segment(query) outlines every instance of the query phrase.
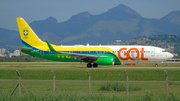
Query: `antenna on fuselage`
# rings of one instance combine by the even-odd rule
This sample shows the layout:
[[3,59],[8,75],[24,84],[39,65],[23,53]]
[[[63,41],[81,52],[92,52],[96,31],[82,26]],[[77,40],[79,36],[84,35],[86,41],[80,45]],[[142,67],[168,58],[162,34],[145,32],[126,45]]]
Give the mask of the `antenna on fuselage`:
[[89,43],[86,43],[86,46],[89,46]]

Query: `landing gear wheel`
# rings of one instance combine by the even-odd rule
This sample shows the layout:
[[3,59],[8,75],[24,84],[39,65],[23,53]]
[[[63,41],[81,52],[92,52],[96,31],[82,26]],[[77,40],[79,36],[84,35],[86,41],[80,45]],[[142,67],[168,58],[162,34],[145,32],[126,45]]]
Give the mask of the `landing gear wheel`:
[[94,62],[93,67],[98,67],[98,65],[99,64],[95,63]]
[[155,64],[155,67],[158,67],[158,64]]
[[91,68],[92,66],[91,62],[90,64],[89,62],[87,65],[87,68]]

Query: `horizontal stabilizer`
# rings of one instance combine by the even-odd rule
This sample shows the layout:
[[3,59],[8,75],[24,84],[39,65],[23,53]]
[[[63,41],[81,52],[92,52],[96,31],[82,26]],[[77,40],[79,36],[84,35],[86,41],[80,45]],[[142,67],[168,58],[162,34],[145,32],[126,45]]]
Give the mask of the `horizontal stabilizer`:
[[6,45],[6,46],[15,48],[23,50],[29,51],[33,50],[30,48],[26,48],[14,46]]

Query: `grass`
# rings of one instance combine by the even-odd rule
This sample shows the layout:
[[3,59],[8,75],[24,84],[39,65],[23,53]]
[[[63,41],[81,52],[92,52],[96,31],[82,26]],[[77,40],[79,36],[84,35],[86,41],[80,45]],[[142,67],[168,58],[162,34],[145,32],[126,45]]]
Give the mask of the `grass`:
[[[101,86],[99,89],[99,90],[106,91],[126,91],[127,90],[126,85],[122,84],[124,83],[116,82],[108,82],[102,85]],[[129,85],[129,91],[140,91],[141,89],[141,87],[132,85]]]
[[[89,94],[89,84],[88,80],[78,80],[80,81],[74,80],[58,80],[60,81],[56,81],[56,94],[59,95],[70,94],[75,95],[88,96]],[[162,93],[166,94],[166,82],[147,82],[143,81],[145,82],[129,82],[129,86],[139,87],[142,89],[140,90],[130,90],[129,92],[129,96],[133,97],[134,96],[141,96],[145,94],[147,92],[154,92],[154,94],[162,94]],[[53,81],[37,81],[31,80],[33,81],[22,81],[22,83],[26,88],[29,92],[30,94],[39,95],[39,96],[43,94],[46,95],[52,95],[53,91]],[[126,91],[120,91],[108,90],[110,91],[99,90],[102,86],[103,85],[107,83],[107,81],[92,81],[91,84],[91,91],[93,95],[101,95],[116,96],[123,95],[121,96],[126,96]],[[10,94],[18,82],[19,81],[0,81],[0,93],[2,93],[10,95]],[[180,85],[169,85],[169,93],[179,94],[180,96]],[[27,94],[23,88],[21,87],[22,96],[23,95],[27,95]],[[126,82],[116,81],[114,81],[121,84],[126,85]],[[15,90],[15,95],[19,93],[19,89],[17,88],[16,92]],[[130,87],[129,89],[131,89]]]
[[158,94],[158,95],[151,92],[147,93],[142,95],[144,96],[129,97],[121,96],[116,96],[100,95],[92,95],[91,98],[87,96],[77,95],[66,94],[53,96],[51,95],[40,95],[24,96],[20,97],[18,96],[14,96],[10,98],[5,94],[0,94],[1,95],[0,98],[1,101],[5,101],[6,99],[6,101],[10,100],[11,101],[11,100],[16,101],[33,101],[31,100],[36,101],[60,101],[58,100],[63,101],[178,101],[180,100],[180,96],[176,95],[172,93],[167,96],[168,95],[162,94]]
[[[149,69],[128,69],[127,72],[129,77],[129,81],[164,81],[166,80],[166,76],[164,72],[164,70],[153,69],[147,70]],[[98,80],[121,81],[126,81],[126,76],[124,72],[124,70],[112,69],[90,69],[91,79],[94,80]],[[56,76],[56,80],[88,80],[88,75],[87,70],[89,69],[54,69],[54,72]],[[52,80],[53,76],[51,72],[51,69],[21,69],[17,71],[19,71],[21,75],[21,79],[26,80]],[[0,69],[0,79],[18,79],[17,73],[16,73],[15,69]],[[166,70],[169,76],[169,80],[172,81],[180,81],[180,70],[178,69],[170,69]]]
[[[57,99],[55,100],[66,99],[67,101],[71,100],[75,101],[80,100],[90,100],[88,96],[89,94],[88,80],[57,80],[56,83],[56,97],[52,96],[53,90],[53,82],[52,80],[48,80],[40,81],[42,80],[33,81],[35,80],[28,81],[22,80],[22,83],[26,88],[32,96],[28,98],[27,94],[23,88],[21,86],[22,98],[19,98],[18,95],[19,91],[17,87],[17,89],[12,97],[13,100],[14,98],[14,101],[19,100],[21,101],[21,99],[24,100],[26,99],[26,101],[31,100],[37,100],[39,101],[44,100],[48,100]],[[156,100],[161,98],[166,97],[162,99],[166,99],[169,98],[165,96],[166,92],[166,83],[164,80],[163,82],[159,81],[131,81],[129,82],[129,86],[139,87],[142,89],[140,90],[133,90],[135,91],[130,90],[129,93],[129,99],[126,98],[126,91],[113,91],[115,90],[105,91],[99,90],[102,86],[108,82],[104,80],[102,81],[91,80],[91,85],[92,99],[98,101],[101,99],[105,100],[112,100],[117,101],[117,99],[128,100],[132,101],[135,99],[142,101],[144,101],[144,99],[156,99]],[[0,81],[0,101],[3,99],[2,101],[6,100],[18,82],[18,80],[12,80],[8,81]],[[169,85],[169,93],[173,93],[173,100],[175,97],[175,99],[179,98],[180,92],[180,85]],[[126,85],[126,82],[122,81],[111,81],[112,85],[113,84],[117,82],[119,84]],[[146,92],[154,92],[149,94],[149,93],[145,95]],[[3,96],[7,96],[3,98],[2,99]],[[80,99],[75,99],[78,97]],[[169,100],[165,100],[163,101],[167,101]]]
[[171,81],[167,83],[170,85],[180,85],[180,82]]
[[147,93],[139,100],[146,101],[179,101],[180,100],[180,96],[179,95],[175,95],[172,93],[168,95],[168,96],[164,94],[158,95],[154,94],[151,92]]
[[[27,101],[36,100],[40,101],[53,100],[70,101],[68,100],[80,101],[84,100],[89,101],[108,101],[110,100],[117,101],[121,100],[126,101],[157,101],[155,100],[162,101],[168,101],[172,99],[174,101],[180,100],[180,82],[179,84],[180,78],[180,69],[168,69],[166,70],[169,76],[169,96],[166,96],[166,76],[163,69],[128,69],[127,72],[129,76],[129,89],[133,86],[134,91],[129,91],[129,98],[126,97],[126,91],[118,91],[119,89],[118,87],[122,85],[126,85],[126,77],[123,69],[87,69],[89,68],[81,69],[53,69],[56,76],[56,94],[54,97],[52,93],[53,91],[53,80],[52,82],[53,77],[50,69],[38,69],[38,66],[42,66],[51,67],[57,66],[70,67],[75,66],[80,67],[84,67],[85,64],[71,63],[70,64],[66,63],[14,63],[10,64],[6,63],[0,63],[0,67],[9,66],[13,69],[0,69],[0,101],[9,100]],[[21,86],[22,97],[19,97],[18,92],[18,88],[12,98],[8,98],[8,97],[18,82],[18,77],[16,72],[12,67],[20,66],[18,70],[21,75],[22,83],[30,93],[32,95],[29,97]],[[106,91],[98,90],[104,85],[108,82],[112,82],[108,85],[114,85],[115,91],[113,90]],[[92,80],[91,84],[92,96],[90,100],[89,98],[88,77],[87,70],[89,70],[91,74],[91,78]],[[29,66],[36,67],[33,69],[22,69],[24,67]],[[142,64],[138,66],[143,66]],[[142,90],[135,90],[140,89]],[[148,66],[150,65],[145,65]]]

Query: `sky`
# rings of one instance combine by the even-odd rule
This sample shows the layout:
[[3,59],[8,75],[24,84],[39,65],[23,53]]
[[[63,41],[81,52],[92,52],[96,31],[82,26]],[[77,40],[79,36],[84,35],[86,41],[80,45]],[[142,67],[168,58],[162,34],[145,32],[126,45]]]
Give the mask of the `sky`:
[[3,28],[11,30],[18,30],[16,19],[18,17],[23,17],[26,21],[27,23],[31,23],[31,22],[40,20],[44,20],[51,16],[57,18],[58,22],[62,22],[66,21],[72,17],[72,16],[82,12],[88,11],[89,13],[93,15],[97,15],[105,12],[109,9],[113,8],[119,5],[119,4],[123,4],[129,7],[137,12],[143,17],[153,19],[159,19],[163,17],[172,11],[180,11],[180,0],[0,0],[0,28]]

